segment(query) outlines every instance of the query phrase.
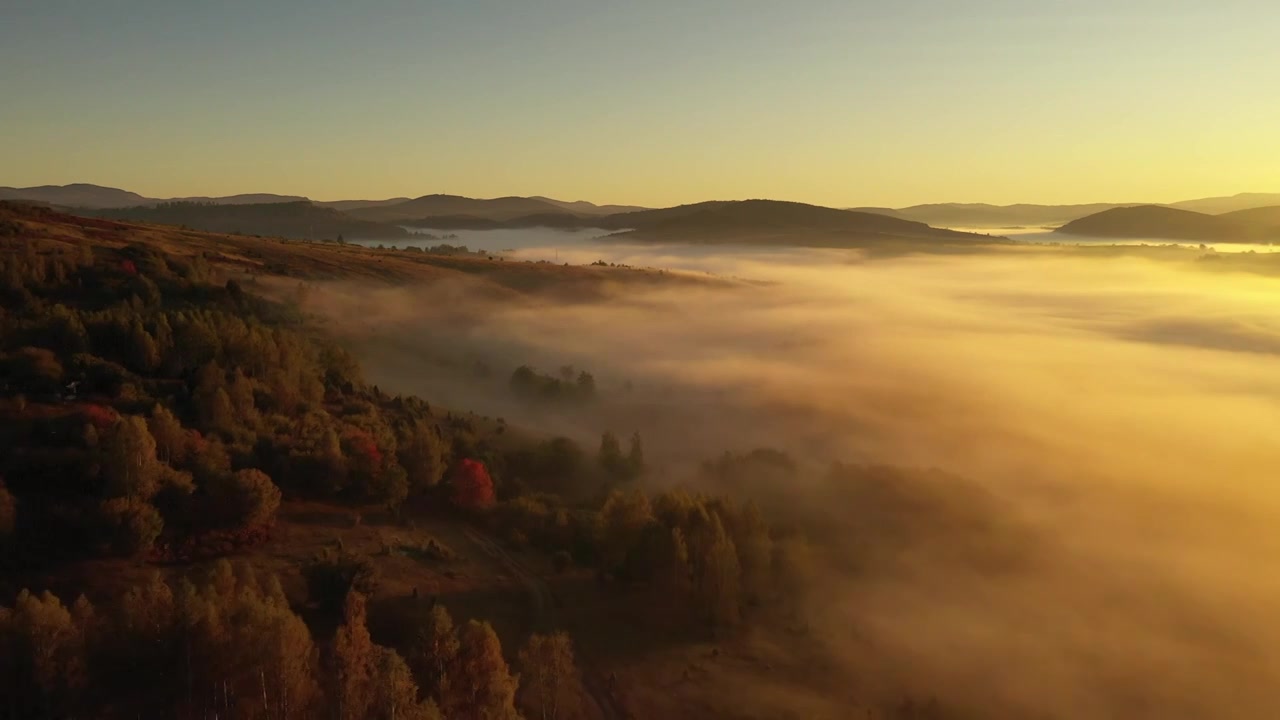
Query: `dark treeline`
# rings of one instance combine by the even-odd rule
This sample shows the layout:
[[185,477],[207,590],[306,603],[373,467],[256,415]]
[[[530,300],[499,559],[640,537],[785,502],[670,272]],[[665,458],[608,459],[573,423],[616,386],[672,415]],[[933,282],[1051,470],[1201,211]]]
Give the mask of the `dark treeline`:
[[250,566],[221,560],[200,578],[169,584],[156,575],[108,605],[96,606],[83,596],[68,604],[52,594],[19,593],[11,607],[0,607],[0,716],[14,720],[33,718],[333,718],[337,720],[429,720],[436,718],[515,720],[522,710],[530,717],[572,717],[583,696],[571,642],[565,634],[532,635],[517,656],[517,673],[508,665],[496,633],[488,623],[471,620],[457,628],[444,606],[423,601],[396,620],[394,648],[376,644],[370,634],[365,595],[348,592],[337,619],[322,643],[291,608],[276,577],[257,577]]

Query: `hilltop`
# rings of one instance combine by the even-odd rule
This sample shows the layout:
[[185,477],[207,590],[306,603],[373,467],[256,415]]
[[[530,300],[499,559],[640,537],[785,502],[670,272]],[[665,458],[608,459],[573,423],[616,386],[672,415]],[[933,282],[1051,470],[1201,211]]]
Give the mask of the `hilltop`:
[[148,199],[138,194],[120,189],[82,183],[61,186],[43,186],[19,188],[15,187],[0,187],[0,200],[19,200],[57,206],[88,208],[96,209],[103,208],[125,207],[146,204]]
[[896,243],[975,243],[993,241],[987,236],[934,228],[925,224],[873,213],[841,210],[799,203],[764,200],[714,201],[663,209],[613,215],[603,219],[601,226],[626,230],[611,237],[652,242],[738,243],[820,247],[864,247]]
[[357,219],[330,208],[319,207],[305,200],[293,202],[233,205],[195,202],[178,202],[127,208],[98,210],[95,214],[101,217],[180,226],[213,232],[276,236],[296,239],[335,240],[341,236],[346,239],[390,239],[407,237],[409,232],[397,226]]
[[531,198],[517,197],[506,197],[491,199],[477,199],[452,195],[434,194],[399,203],[358,208],[348,211],[352,217],[381,222],[416,222],[435,217],[472,217],[498,221],[509,220],[523,216],[542,214],[564,214],[564,208],[551,202]]
[[1236,217],[1211,215],[1162,206],[1148,205],[1142,206],[1110,209],[1069,223],[1058,229],[1058,233],[1090,237],[1235,242],[1261,239],[1267,235],[1264,229]]
[[1256,193],[1242,193],[1235,196],[1194,199],[1165,204],[1157,203],[1101,203],[1056,205],[1038,204],[997,205],[982,203],[944,203],[924,204],[900,208],[864,207],[850,209],[881,214],[943,227],[979,227],[1002,228],[1027,227],[1055,227],[1112,209],[1145,206],[1157,206],[1214,215],[1235,211],[1280,205],[1280,194]]
[[955,227],[1029,227],[1056,226],[1088,215],[1123,206],[1119,204],[1100,203],[1076,205],[1053,205],[1019,204],[1001,206],[982,203],[941,203],[919,205],[897,209],[875,208],[855,208],[861,211],[888,215],[936,226]]
[[1170,205],[1175,208],[1215,215],[1225,214],[1245,210],[1269,207],[1280,206],[1280,193],[1240,193],[1232,196],[1205,198],[1178,202]]
[[170,202],[190,202],[208,204],[264,204],[305,201],[305,197],[262,193],[244,194],[216,197],[181,197],[162,199],[146,197],[140,194],[116,188],[80,183],[61,186],[50,185],[24,188],[0,187],[0,200],[10,200],[32,202],[70,209],[107,209],[126,208]]

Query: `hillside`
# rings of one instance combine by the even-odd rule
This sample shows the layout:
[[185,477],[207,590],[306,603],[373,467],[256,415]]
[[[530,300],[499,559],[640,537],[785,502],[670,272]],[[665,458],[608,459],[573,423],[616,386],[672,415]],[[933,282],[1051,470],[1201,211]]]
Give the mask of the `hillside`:
[[352,218],[331,208],[319,207],[307,201],[280,203],[232,205],[186,202],[167,203],[151,206],[99,210],[95,214],[101,217],[180,226],[214,232],[275,236],[299,239],[335,240],[340,236],[346,239],[388,239],[405,237],[409,234],[401,227]]
[[1148,205],[1107,210],[1069,223],[1060,228],[1056,232],[1069,235],[1106,238],[1155,239],[1229,242],[1257,239],[1264,234],[1260,229],[1234,218],[1210,215],[1161,206]]
[[1019,204],[1002,206],[979,203],[944,203],[940,204],[926,204],[897,209],[871,208],[856,208],[862,211],[889,215],[940,227],[981,227],[1002,228],[1056,226],[1083,217],[1120,206],[1115,204],[1053,205]]
[[502,221],[535,214],[563,214],[565,209],[553,203],[530,198],[516,197],[507,197],[491,199],[477,199],[451,195],[433,194],[394,204],[363,207],[347,211],[352,217],[376,222],[395,223],[421,220],[434,217],[470,217]]
[[532,196],[530,199],[549,203],[560,207],[569,212],[584,215],[607,215],[640,211],[649,209],[641,206],[619,205],[598,205],[585,201],[563,201],[541,196]]
[[328,207],[345,212],[359,209],[388,206],[407,202],[411,199],[407,197],[399,197],[383,200],[352,200],[330,201],[324,202],[316,201],[315,204],[324,207]]
[[80,183],[62,186],[44,186],[20,188],[10,187],[0,187],[0,200],[20,200],[65,207],[97,208],[108,208],[125,207],[146,204],[149,199],[135,193],[119,189],[88,184]]
[[1280,193],[1241,193],[1231,196],[1206,198],[1182,201],[1171,204],[1171,207],[1213,215],[1218,215],[1245,210],[1276,206],[1280,206]]
[[665,209],[621,214],[605,218],[601,224],[606,227],[626,230],[612,237],[657,242],[739,243],[820,247],[861,247],[892,243],[971,243],[992,241],[987,236],[934,228],[924,224],[878,214],[841,210],[797,203],[763,200],[714,201]]
[[174,198],[163,200],[152,200],[156,203],[194,203],[226,205],[278,204],[282,203],[305,202],[307,198],[300,196],[282,195],[267,193],[252,193],[218,197],[200,196]]
[[1274,238],[1280,237],[1280,205],[1268,207],[1252,208],[1228,213],[1218,216],[1222,218],[1244,224]]
[[618,267],[576,266],[534,262],[498,261],[482,254],[436,254],[407,250],[382,250],[361,245],[294,241],[249,235],[225,234],[67,214],[59,211],[0,201],[0,237],[6,228],[19,227],[25,234],[42,242],[67,244],[90,243],[111,252],[132,243],[144,243],[158,251],[183,258],[201,257],[219,271],[234,276],[254,276],[265,280],[346,281],[390,285],[408,284],[423,285],[444,281],[482,283],[490,297],[503,300],[517,294],[542,294],[579,299],[593,298],[615,286],[708,286],[722,283],[703,276]]

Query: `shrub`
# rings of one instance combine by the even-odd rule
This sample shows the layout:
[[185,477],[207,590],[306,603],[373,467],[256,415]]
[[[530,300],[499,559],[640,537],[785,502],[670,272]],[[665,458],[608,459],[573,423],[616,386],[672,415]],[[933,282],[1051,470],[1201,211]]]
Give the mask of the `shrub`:
[[377,588],[376,569],[367,558],[343,551],[326,553],[318,557],[303,568],[303,574],[307,583],[309,596],[324,607],[332,610],[341,606],[350,591],[354,590],[365,595],[371,595]]
[[121,497],[104,501],[100,506],[101,519],[103,523],[104,535],[112,552],[125,556],[139,556],[149,552],[163,530],[163,520],[158,510],[150,504],[135,498]]

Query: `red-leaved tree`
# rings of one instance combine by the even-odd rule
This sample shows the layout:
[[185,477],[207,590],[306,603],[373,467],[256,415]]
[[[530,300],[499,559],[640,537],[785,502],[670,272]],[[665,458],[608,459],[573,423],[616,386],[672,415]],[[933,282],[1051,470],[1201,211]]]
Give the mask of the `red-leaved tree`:
[[452,500],[459,507],[471,510],[480,510],[492,507],[497,502],[492,480],[483,462],[471,459],[463,459],[456,465],[452,478]]

